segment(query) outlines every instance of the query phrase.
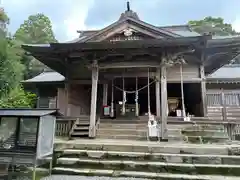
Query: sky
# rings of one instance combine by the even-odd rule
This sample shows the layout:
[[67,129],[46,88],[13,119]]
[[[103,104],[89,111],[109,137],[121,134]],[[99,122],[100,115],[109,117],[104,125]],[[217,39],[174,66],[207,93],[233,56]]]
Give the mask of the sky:
[[[127,0],[0,0],[2,6],[10,18],[9,30],[14,33],[18,28],[28,17],[30,15],[38,13],[43,13],[50,18],[56,38],[62,42],[74,39],[78,37],[77,30],[86,30],[101,29],[117,20],[122,12],[126,11],[126,4]],[[154,25],[160,26],[185,24],[190,20],[197,20],[202,19],[207,16],[220,17],[224,18],[225,21],[232,24],[235,30],[240,31],[240,13],[239,9],[240,5],[240,0],[129,0],[131,8],[133,11],[137,12],[141,20],[145,21]]]

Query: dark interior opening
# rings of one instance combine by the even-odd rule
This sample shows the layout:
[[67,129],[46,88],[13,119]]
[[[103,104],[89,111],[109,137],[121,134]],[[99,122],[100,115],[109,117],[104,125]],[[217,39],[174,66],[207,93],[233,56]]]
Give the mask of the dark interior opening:
[[[184,99],[186,112],[186,116],[187,114],[195,116],[202,116],[201,96],[201,87],[200,83],[184,83],[183,87],[184,93]],[[177,98],[179,101],[177,108],[178,109],[182,109],[182,105],[181,100],[182,100],[181,95],[181,84],[179,83],[168,83],[167,87],[168,95],[168,99],[173,98]],[[169,110],[169,116],[176,116],[176,113],[171,112],[171,110]]]
[[[148,83],[148,79],[146,78],[138,78],[138,84],[137,82],[138,88],[139,89],[145,87],[145,88],[139,91],[138,94],[139,114],[140,116],[145,115],[148,111],[148,88],[146,87]],[[155,114],[156,112],[156,106],[155,83],[152,83],[150,87],[150,103],[151,113]],[[125,78],[124,80],[125,86],[125,90],[128,91],[135,91],[136,89],[136,78]],[[122,102],[123,100],[123,92],[120,90],[116,88],[114,88],[114,101],[115,107],[119,106],[119,102]],[[135,104],[135,97],[136,99],[135,92],[133,93],[127,93],[126,96],[126,104],[136,105]],[[123,87],[123,79],[121,78],[116,78],[114,81],[114,86],[118,87],[122,89]],[[111,102],[111,88],[109,89],[108,98],[108,103],[110,106]],[[154,80],[150,79],[150,83],[151,82]]]

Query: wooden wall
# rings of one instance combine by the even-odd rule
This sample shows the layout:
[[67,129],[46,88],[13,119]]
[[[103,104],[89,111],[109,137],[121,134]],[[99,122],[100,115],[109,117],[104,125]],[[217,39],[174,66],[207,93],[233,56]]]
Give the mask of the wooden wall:
[[88,115],[90,114],[90,109],[91,91],[91,87],[90,85],[72,84],[71,86],[70,84],[69,95],[69,106],[70,112],[69,112],[71,116]]
[[[191,82],[196,81],[200,82],[200,73],[199,66],[195,65],[185,65],[187,66],[183,66],[183,80],[187,82]],[[180,66],[177,65],[169,68],[167,68],[167,81],[171,82],[172,81],[180,81]]]

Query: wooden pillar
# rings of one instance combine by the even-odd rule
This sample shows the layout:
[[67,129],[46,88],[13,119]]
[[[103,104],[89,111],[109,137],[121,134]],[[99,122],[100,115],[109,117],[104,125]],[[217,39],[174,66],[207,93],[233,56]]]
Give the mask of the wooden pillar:
[[160,94],[160,86],[161,72],[161,68],[159,68],[161,67],[157,68],[156,73],[156,82],[155,86],[156,90],[156,114],[159,119],[161,115],[161,105],[160,101],[161,103]]
[[65,84],[64,83],[65,87],[64,89],[65,95],[65,113],[64,111],[65,116],[70,116],[69,101],[69,92],[70,88],[69,81],[69,67],[68,58],[65,58],[66,73]]
[[98,79],[98,72],[99,74],[98,70],[97,61],[94,61],[92,68],[92,82],[91,99],[91,104],[90,115],[90,119],[89,136],[90,138],[94,138],[96,134],[96,129],[95,131],[96,125],[96,116],[97,100],[97,95]]
[[65,82],[65,114],[64,112],[65,116],[69,116],[70,115],[69,102],[69,83],[67,82]]
[[161,68],[161,138],[163,141],[167,140],[167,118],[168,116],[167,111],[168,113],[167,106],[168,108],[167,103],[168,103],[167,100],[167,76],[166,67],[164,64]]
[[227,116],[226,103],[224,89],[221,89],[221,99],[222,113],[223,121],[227,121]]
[[107,105],[108,103],[108,84],[106,83],[104,84],[103,85],[103,106]]
[[202,101],[203,115],[204,117],[207,116],[207,103],[206,88],[206,81],[204,67],[203,65],[200,66],[200,70],[201,86],[201,97]]

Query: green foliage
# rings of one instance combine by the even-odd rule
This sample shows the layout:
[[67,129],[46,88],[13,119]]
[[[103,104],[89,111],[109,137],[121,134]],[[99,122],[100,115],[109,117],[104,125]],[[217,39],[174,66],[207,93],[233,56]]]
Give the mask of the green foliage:
[[0,21],[2,21],[7,24],[9,23],[9,19],[7,15],[6,14],[2,8],[0,11]]
[[216,18],[212,17],[209,16],[201,20],[197,20],[189,21],[188,23],[192,29],[196,32],[200,33],[201,34],[208,33],[212,33],[213,35],[222,36],[234,35],[238,35],[238,34],[232,27],[232,25],[224,22],[224,19],[220,18],[221,17]]
[[0,97],[5,96],[13,89],[17,87],[22,79],[23,77],[23,73],[24,67],[22,64],[18,55],[18,52],[15,46],[14,41],[11,40],[6,38],[6,35],[2,32],[0,43],[0,65],[1,63],[0,70]]
[[19,86],[14,89],[12,89],[8,95],[1,98],[0,101],[0,108],[30,108],[34,107],[36,103],[37,97],[35,94],[27,92],[25,92],[23,88]]
[[20,46],[19,42],[14,40],[14,39],[7,37],[7,32],[4,30],[0,30],[0,107],[2,108],[6,108],[29,107],[33,107],[36,96],[33,94],[28,93],[24,91],[21,87],[21,82],[23,79],[23,74],[25,69],[24,66],[21,61],[21,55],[23,54],[23,50],[20,47]]
[[42,44],[46,43],[57,42],[57,40],[55,38],[52,28],[51,22],[49,18],[43,14],[35,14],[37,15],[32,15],[26,20],[24,22],[16,32],[14,36],[15,36],[15,38],[27,44]]
[[[15,39],[23,44],[44,44],[48,43],[57,42],[54,35],[52,28],[51,22],[49,18],[43,14],[35,14],[37,15],[32,15],[26,20],[24,22],[16,32],[14,36]],[[26,66],[25,77],[26,79],[30,78],[38,74],[48,67],[38,61],[38,60],[31,56],[28,56],[24,54],[22,54],[21,59],[22,63]]]

